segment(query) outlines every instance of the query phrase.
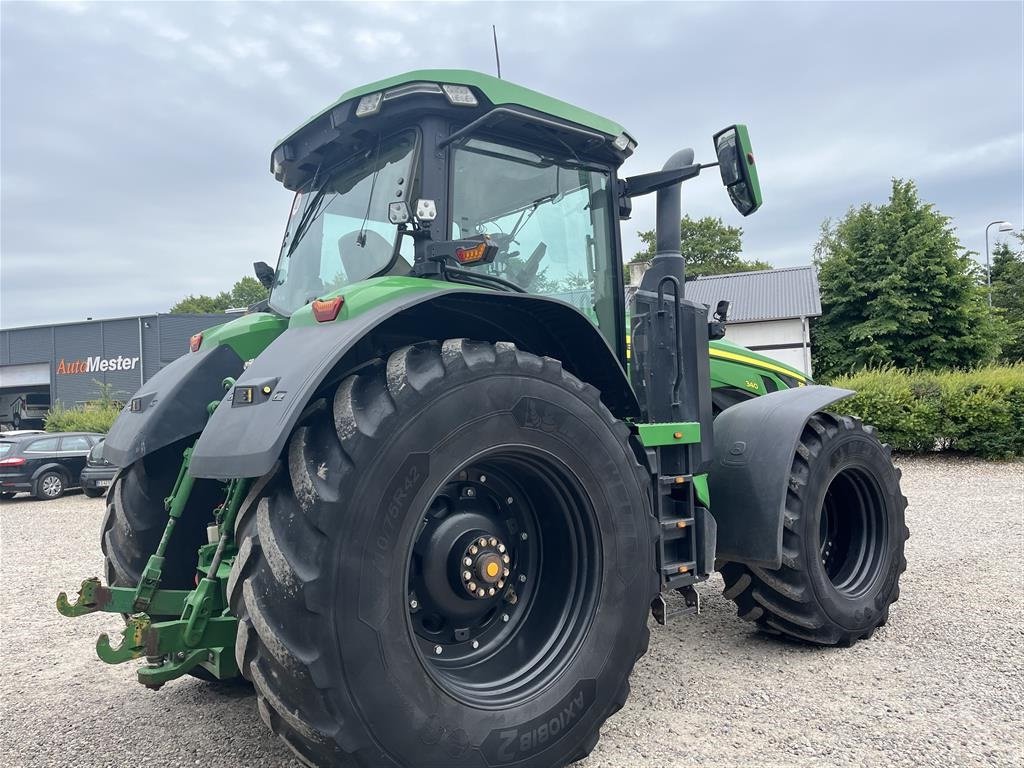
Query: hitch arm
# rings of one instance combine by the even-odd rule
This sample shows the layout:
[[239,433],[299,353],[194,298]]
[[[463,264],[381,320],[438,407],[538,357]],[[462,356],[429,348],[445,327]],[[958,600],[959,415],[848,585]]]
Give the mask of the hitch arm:
[[[114,587],[103,586],[98,577],[92,577],[83,581],[74,602],[69,600],[66,592],[62,592],[57,596],[56,605],[58,612],[67,617],[75,617],[101,611],[126,614],[134,612],[136,588]],[[157,615],[181,615],[189,590],[157,590],[153,595],[150,604],[150,611]]]

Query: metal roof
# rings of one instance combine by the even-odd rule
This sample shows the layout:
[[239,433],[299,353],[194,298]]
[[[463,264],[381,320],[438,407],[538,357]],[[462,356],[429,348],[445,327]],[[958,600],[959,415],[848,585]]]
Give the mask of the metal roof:
[[352,89],[342,94],[338,100],[306,121],[301,127],[279,142],[278,146],[287,142],[321,117],[343,103],[371,93],[407,84],[422,82],[466,85],[477,89],[495,106],[509,104],[525,107],[591,128],[614,138],[625,132],[624,128],[618,123],[584,109],[547,95],[483,73],[467,70],[426,69],[408,72]]
[[816,269],[812,266],[804,266],[700,277],[686,282],[685,297],[706,304],[712,312],[718,301],[725,299],[731,302],[728,320],[732,322],[748,322],[820,316],[822,311]]

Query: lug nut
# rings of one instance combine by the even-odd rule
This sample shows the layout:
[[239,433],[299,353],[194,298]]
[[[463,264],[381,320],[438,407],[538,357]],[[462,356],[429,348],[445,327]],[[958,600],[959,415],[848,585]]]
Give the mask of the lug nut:
[[502,556],[502,561],[506,564],[510,563],[510,558],[508,554],[506,554]]
[[485,547],[489,544],[488,543],[487,539],[482,537],[479,541],[479,546],[481,547]]
[[463,572],[463,577],[465,581],[470,581],[472,577],[472,576],[471,572],[467,570]]
[[503,571],[503,577],[507,578],[510,574],[510,570],[507,568],[506,567]]
[[498,544],[497,548],[499,553],[504,553],[506,552],[506,548],[504,544]]
[[507,613],[503,613],[501,618],[503,622],[507,623],[508,622],[510,618],[508,614]]
[[468,588],[471,592],[475,592],[477,590],[477,586],[474,582],[470,582],[467,586],[468,586]]
[[508,504],[512,504],[514,500],[513,497],[509,496],[506,499],[506,503]]
[[490,596],[494,596],[496,592],[495,587],[494,589],[493,587],[488,590],[488,595]]
[[472,643],[472,647],[474,650],[479,648],[479,641],[473,639]]
[[419,603],[416,599],[412,599],[409,603],[411,609],[415,610],[419,607]]
[[478,597],[484,597],[485,595],[485,591],[483,588],[479,588],[477,592]]
[[473,565],[472,564],[472,559],[468,557],[464,559],[464,565],[469,566]]
[[477,554],[479,551],[478,547],[476,545],[472,545],[469,549],[469,552],[473,555]]
[[473,498],[476,494],[475,489],[471,488],[466,488],[465,493],[466,497]]
[[498,589],[499,589],[503,588],[505,583],[503,580],[499,580],[498,584],[497,585]]
[[528,577],[524,574],[520,574],[519,579],[520,583],[526,583]]
[[520,535],[521,540],[525,541],[528,539],[528,535],[526,532],[522,532]]
[[443,649],[441,645],[436,645],[434,651],[436,655],[440,655],[443,653]]
[[489,545],[492,547],[496,547],[498,544],[497,539],[493,537],[492,536],[489,540]]
[[485,483],[487,479],[486,475],[481,474],[479,478],[479,482],[484,483]]

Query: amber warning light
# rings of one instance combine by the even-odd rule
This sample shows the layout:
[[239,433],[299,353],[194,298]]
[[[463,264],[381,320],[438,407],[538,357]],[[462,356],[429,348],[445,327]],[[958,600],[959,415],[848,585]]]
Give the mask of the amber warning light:
[[490,263],[493,259],[497,252],[498,247],[489,240],[485,240],[468,247],[457,247],[454,252],[455,258],[460,264]]
[[339,296],[331,299],[322,300],[318,299],[312,302],[312,310],[315,320],[320,323],[334,321],[338,315],[344,303],[344,297]]

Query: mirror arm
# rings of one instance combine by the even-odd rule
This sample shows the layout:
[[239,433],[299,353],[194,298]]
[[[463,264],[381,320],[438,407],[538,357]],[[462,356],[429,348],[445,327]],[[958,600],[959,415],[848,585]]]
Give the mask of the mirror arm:
[[663,170],[626,178],[622,184],[621,196],[630,198],[648,194],[696,177],[702,169],[711,166],[694,163],[679,169]]

